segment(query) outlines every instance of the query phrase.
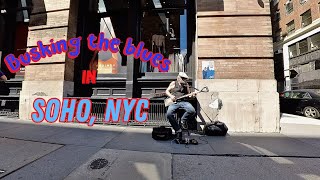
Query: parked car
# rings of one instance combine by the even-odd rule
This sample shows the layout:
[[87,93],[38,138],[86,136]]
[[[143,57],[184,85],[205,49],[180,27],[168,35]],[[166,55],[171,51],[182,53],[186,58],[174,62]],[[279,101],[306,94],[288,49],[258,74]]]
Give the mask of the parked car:
[[297,113],[302,114],[307,117],[314,118],[319,118],[320,116],[320,95],[311,90],[293,90],[289,91],[285,91],[281,93],[280,94],[280,111],[284,113],[288,113],[293,114]]

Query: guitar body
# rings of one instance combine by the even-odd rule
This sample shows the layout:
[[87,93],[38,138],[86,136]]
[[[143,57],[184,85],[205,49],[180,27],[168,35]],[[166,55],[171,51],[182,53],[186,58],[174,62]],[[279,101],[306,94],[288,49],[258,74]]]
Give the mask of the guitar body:
[[[209,92],[209,91],[208,87],[204,87],[201,91],[191,93],[178,98],[177,100],[185,98],[192,97],[199,93],[204,92]],[[177,103],[170,98],[168,98],[164,100],[165,107],[167,107],[171,105]],[[161,93],[164,95],[165,95],[165,93]]]
[[165,107],[167,107],[173,104],[175,104],[175,102],[170,98],[168,98],[164,100]]
[[[168,98],[164,100],[165,106],[166,107],[170,106],[171,105],[177,103],[170,98]],[[185,95],[181,97],[177,98],[177,100],[189,97],[189,96],[197,94],[198,93],[191,93],[186,95]]]

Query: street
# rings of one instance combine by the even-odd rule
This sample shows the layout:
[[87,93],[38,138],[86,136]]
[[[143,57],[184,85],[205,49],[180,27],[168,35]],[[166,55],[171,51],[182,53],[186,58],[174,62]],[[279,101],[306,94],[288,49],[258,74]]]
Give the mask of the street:
[[260,133],[230,133],[225,137],[210,137],[197,135],[193,135],[199,141],[199,145],[180,145],[166,141],[156,141],[151,138],[151,128],[137,127],[127,127],[100,125],[95,125],[91,127],[81,124],[35,124],[31,121],[4,118],[0,118],[0,177],[6,180],[27,179],[58,179],[78,180],[85,179],[130,179],[157,180],[172,179],[176,180],[197,179],[205,180],[218,179],[309,179],[320,179],[320,121],[299,116],[283,114],[281,120],[281,133],[264,134]]

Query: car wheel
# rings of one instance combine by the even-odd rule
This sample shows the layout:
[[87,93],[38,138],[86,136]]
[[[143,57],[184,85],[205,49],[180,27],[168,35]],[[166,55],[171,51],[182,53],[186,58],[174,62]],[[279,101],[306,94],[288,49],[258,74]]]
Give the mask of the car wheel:
[[319,118],[320,115],[319,110],[316,109],[316,108],[309,106],[307,107],[305,107],[303,111],[304,116],[312,118]]

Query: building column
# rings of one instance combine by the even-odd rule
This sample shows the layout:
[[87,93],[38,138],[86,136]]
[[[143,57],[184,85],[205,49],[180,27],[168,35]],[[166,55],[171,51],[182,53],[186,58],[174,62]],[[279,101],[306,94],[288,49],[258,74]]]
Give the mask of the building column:
[[[57,54],[26,66],[25,71],[25,78],[22,85],[22,90],[20,94],[19,119],[31,119],[31,114],[34,110],[33,105],[34,100],[38,98],[42,98],[46,100],[53,98],[63,99],[63,97],[72,96],[74,92],[74,60],[67,57],[67,53]],[[37,41],[42,41],[44,45],[49,45],[52,38],[55,42],[61,40],[68,40],[76,37],[77,29],[78,0],[61,0],[58,2],[50,0],[34,0],[33,3],[34,7],[30,19],[30,23],[27,46],[28,46],[27,52],[29,52],[31,48],[37,46]],[[82,41],[87,39],[82,37]]]
[[[129,55],[131,56],[127,56],[127,69],[126,90],[126,97],[129,98],[135,98],[139,96],[139,91],[138,84],[137,80],[139,72],[139,60],[134,59],[134,55]],[[130,0],[129,1],[129,5],[128,24],[128,37],[132,37],[133,39],[133,44],[136,46],[139,42],[140,36],[139,38],[140,26],[140,1]]]
[[[249,0],[245,1],[241,0],[197,0],[197,72],[197,77],[196,86],[200,89],[206,85],[211,92],[198,94],[198,123],[202,124],[217,120],[225,122],[231,132],[279,132],[280,113],[279,108],[279,96],[277,92],[277,83],[274,77],[273,42],[272,41],[272,29],[270,13],[270,5],[268,0]],[[215,75],[215,79],[203,79],[202,75],[203,65],[207,66],[208,61],[214,63]],[[223,105],[221,110],[213,109],[208,106],[217,99],[221,99]]]

